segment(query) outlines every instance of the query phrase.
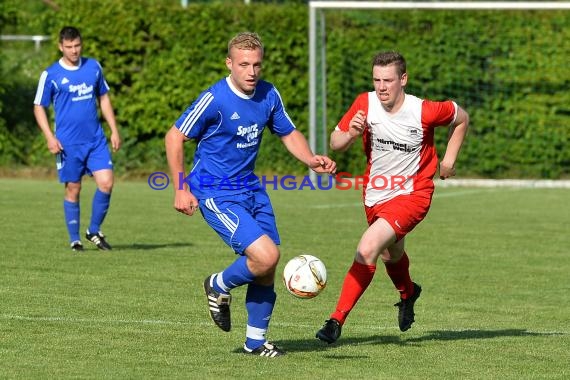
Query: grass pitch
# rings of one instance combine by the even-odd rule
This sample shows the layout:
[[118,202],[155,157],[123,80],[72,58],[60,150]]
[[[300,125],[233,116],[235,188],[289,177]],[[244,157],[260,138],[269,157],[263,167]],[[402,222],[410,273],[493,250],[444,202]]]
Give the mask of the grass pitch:
[[[279,280],[276,286],[278,298],[268,337],[289,352],[287,356],[274,360],[241,354],[245,331],[245,289],[234,289],[232,310],[233,328],[229,334],[217,329],[209,319],[201,284],[206,276],[227,266],[235,257],[199,216],[189,218],[173,211],[171,190],[153,191],[146,182],[118,182],[115,188],[110,211],[103,229],[115,250],[101,253],[86,242],[86,253],[72,253],[68,246],[62,211],[63,187],[55,181],[0,179],[0,378],[7,379],[130,379],[153,378],[178,379],[261,379],[285,377],[303,379],[569,379],[570,321],[569,191],[565,189],[463,188],[437,188],[430,215],[406,238],[412,277],[425,289],[416,305],[416,323],[405,334],[398,331],[394,303],[399,299],[382,267],[350,316],[336,345],[324,345],[313,337],[333,309],[357,243],[366,226],[359,191],[271,191],[283,243],[279,273],[289,258],[301,252],[312,253],[326,262],[329,280],[327,288],[314,300],[299,300],[289,295]],[[82,198],[82,232],[87,227],[94,184],[86,178]]]

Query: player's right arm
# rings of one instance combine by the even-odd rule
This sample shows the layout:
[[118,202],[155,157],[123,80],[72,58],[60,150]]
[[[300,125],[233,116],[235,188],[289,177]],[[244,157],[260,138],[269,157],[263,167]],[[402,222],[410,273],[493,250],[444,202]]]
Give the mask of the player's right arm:
[[61,152],[63,148],[59,140],[55,136],[50,127],[46,111],[44,107],[36,104],[34,107],[34,114],[36,121],[46,140],[47,146],[50,152],[54,154]]
[[48,71],[44,70],[40,76],[34,100],[34,116],[39,127],[45,137],[48,149],[53,154],[58,154],[64,149],[60,142],[55,136],[50,126],[46,110],[50,105],[52,101],[52,81],[48,79],[49,75]]
[[198,207],[198,202],[196,198],[191,192],[187,184],[183,179],[185,178],[184,163],[184,143],[189,140],[174,124],[166,134],[165,139],[166,154],[169,167],[171,173],[171,177],[175,192],[174,207],[179,212],[192,216]]
[[351,117],[349,124],[349,129],[346,131],[344,131],[337,126],[331,135],[330,142],[330,146],[332,150],[337,151],[346,151],[361,134],[363,133],[367,126],[366,121],[366,116],[363,110],[359,110]]
[[357,138],[363,134],[367,127],[367,122],[366,122],[368,107],[368,94],[360,94],[338,124],[337,126],[330,136],[330,146],[333,151],[346,151],[354,142]]

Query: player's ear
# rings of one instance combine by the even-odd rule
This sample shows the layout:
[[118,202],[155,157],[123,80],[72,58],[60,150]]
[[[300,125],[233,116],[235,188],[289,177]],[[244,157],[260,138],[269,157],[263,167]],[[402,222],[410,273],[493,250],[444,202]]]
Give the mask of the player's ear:
[[226,67],[229,68],[227,69],[231,71],[232,61],[230,57],[226,57]]
[[407,73],[403,73],[400,80],[401,80],[401,86],[404,87],[406,86],[408,77],[407,78]]

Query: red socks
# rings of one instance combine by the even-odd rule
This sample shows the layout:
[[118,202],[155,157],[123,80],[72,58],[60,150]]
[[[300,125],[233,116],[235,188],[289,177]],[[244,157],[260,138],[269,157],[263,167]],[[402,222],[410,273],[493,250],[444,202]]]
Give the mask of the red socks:
[[414,288],[409,272],[409,259],[405,251],[403,255],[398,262],[394,263],[385,263],[386,271],[388,275],[392,281],[395,287],[400,293],[401,299],[406,299],[414,294]]
[[331,313],[331,318],[338,320],[341,325],[343,325],[348,315],[371,282],[376,270],[376,265],[365,265],[354,261],[345,278],[335,312]]
[[[354,261],[345,278],[335,312],[332,313],[330,317],[337,320],[343,325],[350,312],[354,307],[373,279],[376,269],[376,265],[366,265]],[[405,251],[400,260],[395,263],[385,263],[386,272],[396,288],[399,292],[402,299],[406,299],[413,295],[414,287],[409,272],[409,259]]]

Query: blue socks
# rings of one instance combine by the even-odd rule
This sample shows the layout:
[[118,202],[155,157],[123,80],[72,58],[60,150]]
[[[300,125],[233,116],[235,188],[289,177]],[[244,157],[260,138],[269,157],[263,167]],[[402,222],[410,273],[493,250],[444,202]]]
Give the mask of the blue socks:
[[217,274],[213,283],[213,288],[218,292],[227,294],[232,289],[245,284],[250,283],[256,278],[247,267],[247,258],[244,256],[239,256],[233,263],[222,272]]
[[[100,231],[100,227],[107,213],[109,207],[111,194],[102,192],[98,188],[93,196],[91,223],[89,227],[89,232],[96,233]],[[80,202],[71,202],[64,199],[63,208],[64,206],[64,217],[70,239],[70,243],[81,240],[79,231],[80,229]]]
[[64,204],[63,202],[64,210],[64,215],[65,221],[69,235],[70,239],[70,243],[81,240],[79,235],[80,221],[80,207],[79,202],[71,202],[64,199]]
[[244,284],[248,284],[246,296],[246,308],[248,315],[248,319],[245,344],[248,349],[254,350],[262,345],[266,342],[266,335],[276,299],[276,294],[274,290],[274,285],[268,286],[264,286],[253,283],[255,277],[247,267],[247,258],[244,256],[239,256],[231,265],[222,272],[217,274],[213,282],[213,288],[218,292],[227,294],[233,289]]
[[111,194],[102,192],[97,188],[94,195],[92,205],[92,209],[91,222],[88,229],[90,233],[96,233],[100,231],[100,227],[106,215],[109,208],[110,202]]
[[247,290],[246,297],[246,307],[248,315],[248,321],[247,325],[245,346],[249,349],[253,350],[264,344],[267,340],[266,335],[271,317],[275,304],[276,298],[276,294],[274,290],[274,285],[266,286],[250,283]]

